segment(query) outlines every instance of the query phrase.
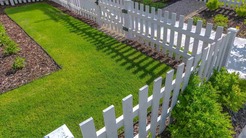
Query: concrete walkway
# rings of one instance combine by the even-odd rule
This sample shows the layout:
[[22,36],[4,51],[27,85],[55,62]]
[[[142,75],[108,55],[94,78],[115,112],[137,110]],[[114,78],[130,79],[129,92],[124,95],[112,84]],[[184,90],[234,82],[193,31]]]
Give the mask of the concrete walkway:
[[245,126],[240,134],[238,138],[246,138],[246,126]]
[[174,3],[164,8],[163,7],[163,12],[166,11],[172,12],[176,13],[178,18],[179,18],[180,15],[184,15],[186,17],[193,13],[194,12],[198,10],[200,10],[204,8],[205,6],[206,8],[205,2],[203,2],[195,0],[181,0],[179,1]]

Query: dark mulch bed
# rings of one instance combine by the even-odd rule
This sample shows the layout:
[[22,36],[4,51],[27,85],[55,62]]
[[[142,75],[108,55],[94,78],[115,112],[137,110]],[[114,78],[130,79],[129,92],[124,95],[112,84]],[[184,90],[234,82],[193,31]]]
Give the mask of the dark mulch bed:
[[245,104],[244,108],[240,109],[237,113],[235,113],[231,111],[229,111],[229,114],[231,117],[232,124],[234,128],[235,134],[233,136],[234,138],[238,138],[239,134],[241,133],[243,129],[246,125],[246,106]]
[[214,11],[211,11],[207,9],[204,10],[200,12],[196,15],[194,16],[198,16],[205,19],[208,23],[210,23],[214,24],[214,23],[213,19],[215,15],[221,14],[228,17],[229,21],[228,26],[224,31],[226,34],[227,30],[227,28],[230,28],[230,27],[237,28],[239,27],[240,29],[237,35],[239,37],[246,38],[246,25],[244,25],[244,18],[240,17],[238,17],[235,11],[231,9],[221,8],[218,9]]
[[[3,56],[3,49],[1,46],[0,49],[0,94],[8,91],[18,87],[32,81],[45,75],[47,75],[59,69],[59,67],[51,57],[33,40],[13,21],[4,13],[4,8],[1,7],[0,12],[0,22],[5,26],[7,34],[18,44],[21,49],[16,55],[7,56]],[[20,56],[26,58],[26,65],[23,69],[16,71],[16,72],[12,70],[12,65],[14,61],[15,57]]]

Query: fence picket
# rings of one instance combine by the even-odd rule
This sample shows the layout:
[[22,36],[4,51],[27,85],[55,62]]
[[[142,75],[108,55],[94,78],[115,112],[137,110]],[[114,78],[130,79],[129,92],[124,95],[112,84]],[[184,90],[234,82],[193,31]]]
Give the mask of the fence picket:
[[[180,50],[182,43],[182,35],[183,37],[182,33],[178,32],[177,31],[178,35],[177,44],[176,51],[180,51]],[[182,15],[180,15],[179,20],[179,29],[183,29],[184,21],[184,16]],[[176,54],[175,57],[176,60],[179,60],[180,59],[180,55],[178,54]]]
[[106,133],[108,138],[114,138],[118,137],[117,130],[116,122],[115,113],[114,107],[112,104],[111,106],[104,110],[103,111],[104,120],[106,131],[107,129]]
[[160,123],[160,131],[159,133],[163,132],[165,128],[166,124],[165,123],[167,117],[167,113],[169,105],[170,94],[172,89],[171,90],[172,86],[172,82],[174,73],[174,70],[171,70],[167,72],[165,84],[164,91],[162,106],[161,120]]
[[177,101],[180,90],[181,85],[182,81],[183,81],[182,76],[184,69],[184,63],[180,63],[182,64],[178,65],[177,73],[176,75],[175,84],[173,92],[171,106],[171,110],[173,109]]
[[[169,30],[171,31],[170,36],[170,45],[168,46],[173,47],[174,47],[174,40],[175,36],[174,38],[175,32],[173,30]],[[171,24],[173,26],[175,26],[176,18],[176,13],[172,13]],[[173,57],[173,52],[169,51],[169,57],[173,58],[171,57]]]
[[79,124],[80,128],[81,128],[82,136],[85,138],[97,138],[96,130],[95,127],[93,118],[92,117],[83,122]]
[[[199,46],[199,40],[198,39],[194,39],[192,51],[192,54],[193,56],[197,54]],[[196,30],[195,32],[198,36],[201,32],[202,26],[203,23],[200,19],[197,23]]]
[[133,117],[134,119],[133,114],[133,105],[132,107],[133,100],[132,95],[130,95],[126,97],[122,100],[123,107],[123,111],[124,123],[124,133],[126,138],[133,138]]
[[147,112],[148,104],[147,106],[148,92],[148,86],[146,85],[140,89],[139,92],[139,109],[142,109],[140,110],[139,111],[139,137],[142,138],[146,137],[147,136],[146,127],[147,116]]
[[155,80],[154,81],[153,96],[152,104],[151,107],[152,107],[151,112],[151,130],[150,130],[152,134],[152,137],[155,137],[156,133],[157,122],[158,112],[159,106],[159,102],[158,98],[160,97],[160,93],[162,81],[162,78],[160,77]]
[[[186,36],[185,40],[185,44],[184,53],[188,53],[189,52],[190,40],[190,36]],[[189,20],[188,18],[188,22],[187,29],[185,30],[190,31],[191,31],[193,23],[193,19],[191,17]]]

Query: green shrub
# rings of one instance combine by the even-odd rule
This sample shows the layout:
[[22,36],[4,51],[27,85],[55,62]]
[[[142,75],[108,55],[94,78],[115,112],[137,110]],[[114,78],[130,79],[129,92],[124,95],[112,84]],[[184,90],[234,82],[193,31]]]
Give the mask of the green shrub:
[[232,126],[228,114],[221,113],[222,109],[221,105],[217,101],[218,95],[210,83],[203,84],[199,86],[201,80],[196,76],[191,76],[189,84],[183,93],[179,95],[179,101],[172,112],[172,115],[175,121],[170,127],[171,136],[175,138],[207,138],[211,137],[218,138],[229,138],[233,132],[231,130]]
[[4,52],[3,50],[5,56],[6,55],[16,54],[20,49],[15,42],[12,41],[10,42],[4,47]]
[[193,19],[193,24],[196,25],[197,25],[198,21],[201,20],[203,24],[204,27],[206,24],[206,20],[203,18],[196,16],[194,16]]
[[220,26],[224,27],[228,27],[228,23],[229,21],[228,17],[225,16],[221,14],[219,14],[214,17],[214,22],[216,27]]
[[25,59],[21,57],[17,57],[14,62],[12,66],[12,67],[14,70],[18,70],[24,68],[25,66]]
[[241,17],[246,17],[246,4],[244,4],[241,6],[236,8],[236,10],[235,10],[238,16]]
[[239,87],[240,82],[246,84],[245,82],[241,82],[239,77],[238,74],[233,73],[231,74],[224,68],[222,68],[221,71],[217,71],[215,70],[213,75],[210,79],[210,81],[215,89],[216,89],[219,95],[220,95],[218,101],[219,102],[225,107],[229,108],[231,110],[236,112],[237,111],[241,108],[242,108],[246,101],[246,94],[245,87],[244,85],[244,90],[242,89],[241,91],[240,85]]
[[246,19],[244,19],[244,25],[246,25]]
[[209,0],[206,4],[207,8],[210,10],[215,10],[221,7],[219,6],[221,5],[219,1],[220,0]]

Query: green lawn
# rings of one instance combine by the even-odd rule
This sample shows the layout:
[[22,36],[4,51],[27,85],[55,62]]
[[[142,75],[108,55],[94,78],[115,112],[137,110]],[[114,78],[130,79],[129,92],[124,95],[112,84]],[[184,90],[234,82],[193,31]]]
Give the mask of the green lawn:
[[103,126],[102,110],[106,108],[112,104],[116,106],[116,113],[118,117],[122,113],[121,104],[121,99],[130,94],[134,95],[134,103],[136,104],[138,97],[138,89],[147,84],[152,85],[152,81],[159,76],[165,77],[165,73],[171,68],[142,54],[129,46],[118,42],[112,38],[92,28],[86,24],[67,15],[52,7],[45,3],[40,3],[5,9],[6,13],[15,21],[32,37],[47,51],[62,68],[62,69],[48,76],[39,79],[19,88],[0,95],[0,137],[6,138],[13,137],[42,137],[65,123],[76,137],[80,137],[81,135],[78,124],[92,116],[98,128]]

